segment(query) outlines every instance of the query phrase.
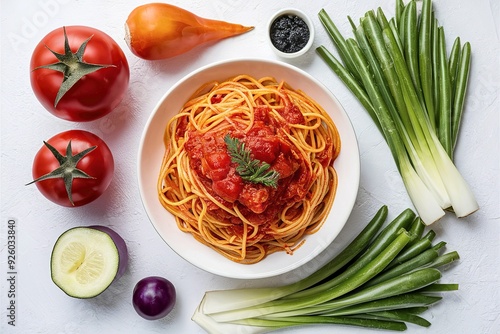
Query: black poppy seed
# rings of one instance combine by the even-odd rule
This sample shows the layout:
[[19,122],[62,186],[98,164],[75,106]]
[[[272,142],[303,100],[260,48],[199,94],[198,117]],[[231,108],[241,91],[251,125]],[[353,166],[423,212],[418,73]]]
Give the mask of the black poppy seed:
[[304,48],[308,41],[310,36],[309,28],[308,27],[304,20],[296,15],[285,14],[280,16],[273,21],[270,28],[270,36],[272,44],[279,50],[286,53],[292,53],[297,52]]

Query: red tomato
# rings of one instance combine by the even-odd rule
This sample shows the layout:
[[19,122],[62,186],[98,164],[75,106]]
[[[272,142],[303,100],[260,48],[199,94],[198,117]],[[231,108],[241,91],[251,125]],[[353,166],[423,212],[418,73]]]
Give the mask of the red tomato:
[[[94,134],[81,130],[70,130],[56,135],[48,140],[35,156],[32,169],[33,181],[44,196],[53,202],[63,206],[74,207],[85,205],[98,198],[108,188],[114,173],[114,161],[111,151],[104,141]],[[59,153],[52,153],[50,147],[54,149]],[[65,188],[67,183],[69,191]],[[90,151],[85,154],[85,150]]]
[[[130,73],[127,60],[121,48],[110,36],[99,30],[90,27],[80,26],[71,26],[63,28],[59,28],[46,35],[35,48],[33,52],[30,65],[31,74],[31,84],[37,98],[45,108],[57,117],[70,121],[82,122],[95,120],[111,112],[121,101],[128,87]],[[68,79],[64,85],[67,90],[56,104],[56,97],[63,83],[64,74],[60,71],[68,68],[67,63],[83,63],[80,73],[72,72],[71,76],[77,79],[73,86],[69,85],[74,79]],[[59,61],[53,52],[66,56],[65,61]],[[59,62],[57,69],[51,68],[40,68],[40,66],[47,66]],[[71,52],[65,52],[66,36]],[[83,51],[83,55],[77,52],[81,46]],[[98,68],[89,64],[105,66]],[[88,40],[87,44],[82,46],[86,40]]]

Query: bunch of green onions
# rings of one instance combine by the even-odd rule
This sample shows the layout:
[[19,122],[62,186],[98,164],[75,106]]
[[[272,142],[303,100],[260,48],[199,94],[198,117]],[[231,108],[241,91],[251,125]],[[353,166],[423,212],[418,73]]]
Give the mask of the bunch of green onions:
[[349,16],[354,36],[345,40],[325,10],[320,10],[319,17],[321,22],[333,41],[341,60],[337,59],[325,46],[318,47],[317,52],[357,98],[372,118],[388,144],[409,195],[418,213],[426,224],[431,224],[444,216],[447,209],[454,211],[457,217],[463,217],[477,211],[478,205],[468,185],[453,163],[453,152],[457,142],[469,75],[471,55],[471,48],[468,42],[461,46],[460,37],[456,38],[448,58],[444,30],[434,16],[431,0],[423,0],[420,13],[414,0],[405,5],[401,0],[396,0],[396,16],[388,20],[381,8],[367,12],[357,26]]
[[445,242],[433,243],[435,232],[431,230],[424,234],[425,225],[417,215],[410,209],[405,210],[383,228],[388,214],[388,207],[382,206],[358,236],[341,252],[328,263],[309,276],[289,285],[278,287],[208,291],[191,318],[209,333],[263,333],[286,327],[314,324],[335,324],[401,331],[407,328],[406,322],[426,327],[431,324],[420,315],[441,299],[439,292],[458,290],[458,285],[438,283],[443,273],[438,269],[459,259],[458,252],[442,253]]

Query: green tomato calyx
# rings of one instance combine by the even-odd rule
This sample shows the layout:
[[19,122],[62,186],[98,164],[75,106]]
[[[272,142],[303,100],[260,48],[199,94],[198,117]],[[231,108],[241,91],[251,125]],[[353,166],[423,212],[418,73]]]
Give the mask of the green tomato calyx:
[[54,107],[56,107],[61,98],[83,77],[88,74],[92,73],[103,68],[112,67],[116,67],[113,65],[91,64],[83,61],[83,57],[87,44],[93,36],[91,36],[81,44],[76,53],[73,53],[69,45],[65,27],[63,27],[64,35],[64,54],[57,53],[51,49],[46,45],[46,47],[58,60],[58,62],[37,67],[32,70],[47,69],[58,71],[63,73],[63,80],[55,99],[54,103]]
[[67,145],[65,157],[50,144],[44,141],[45,146],[50,150],[60,164],[60,166],[54,170],[32,181],[26,185],[32,184],[36,182],[48,179],[61,178],[63,179],[70,203],[74,205],[72,197],[72,183],[74,178],[92,179],[96,179],[76,167],[79,161],[90,152],[97,148],[97,146],[93,146],[86,149],[75,155],[72,154],[71,139]]

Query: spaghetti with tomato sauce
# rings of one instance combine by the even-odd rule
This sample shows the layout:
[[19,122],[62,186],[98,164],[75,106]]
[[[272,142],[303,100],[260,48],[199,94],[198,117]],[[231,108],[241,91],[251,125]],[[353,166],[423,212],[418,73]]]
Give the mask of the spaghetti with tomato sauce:
[[[175,216],[178,227],[183,231],[190,233],[198,240],[233,261],[248,264],[258,262],[270,254],[279,251],[285,251],[291,254],[305,241],[304,236],[315,232],[322,226],[331,207],[335,196],[337,181],[333,164],[340,151],[340,139],[335,125],[327,113],[308,96],[270,78],[256,79],[245,74],[213,85],[208,93],[196,94],[168,124],[165,134],[166,153],[162,165],[158,185],[159,196],[163,206]],[[280,175],[274,186],[248,181],[241,176],[225,141],[226,136],[233,138],[247,150],[251,159],[267,166],[269,170]]]

